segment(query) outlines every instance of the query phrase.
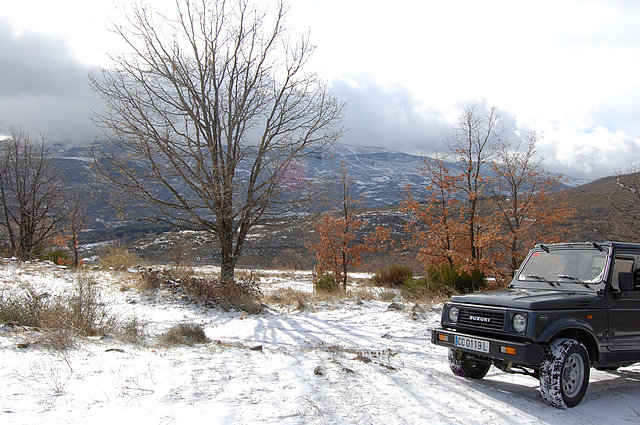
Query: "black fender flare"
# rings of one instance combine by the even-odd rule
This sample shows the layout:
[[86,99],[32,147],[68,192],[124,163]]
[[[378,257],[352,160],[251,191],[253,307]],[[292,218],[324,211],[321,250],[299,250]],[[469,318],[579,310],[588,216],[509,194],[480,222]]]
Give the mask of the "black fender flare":
[[599,354],[600,348],[596,334],[590,324],[582,320],[572,317],[568,318],[564,318],[556,320],[548,325],[536,338],[537,342],[546,344],[552,341],[556,335],[568,330],[575,330],[583,332],[587,334],[591,341],[590,342],[592,346],[598,352],[594,354]]

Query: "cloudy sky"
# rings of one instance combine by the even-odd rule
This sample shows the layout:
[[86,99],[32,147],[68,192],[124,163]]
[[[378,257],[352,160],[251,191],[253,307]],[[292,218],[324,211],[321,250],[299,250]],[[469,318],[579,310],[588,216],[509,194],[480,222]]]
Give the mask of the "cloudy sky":
[[[541,137],[539,148],[548,168],[580,178],[593,178],[611,174],[640,160],[640,2],[632,0],[556,1],[478,0],[292,0],[288,23],[296,32],[309,32],[317,49],[311,67],[330,83],[336,95],[348,104],[344,121],[349,129],[342,142],[371,146],[383,146],[407,152],[426,154],[443,149],[442,141],[449,133],[462,107],[472,103],[500,108],[507,119],[519,127],[536,131]],[[50,140],[91,141],[98,134],[89,119],[91,109],[100,108],[100,101],[87,85],[87,75],[91,68],[108,65],[107,53],[117,50],[116,38],[107,29],[109,21],[120,21],[128,0],[2,0],[0,20],[0,134],[11,125],[46,134]],[[168,3],[172,0],[153,0],[152,4]],[[263,4],[273,4],[272,0],[257,0]]]

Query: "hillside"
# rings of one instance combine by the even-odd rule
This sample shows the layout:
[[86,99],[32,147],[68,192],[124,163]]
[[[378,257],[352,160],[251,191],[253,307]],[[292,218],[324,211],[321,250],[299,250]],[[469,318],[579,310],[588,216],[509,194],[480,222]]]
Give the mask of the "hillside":
[[576,212],[574,222],[576,227],[574,232],[575,240],[587,241],[608,239],[610,236],[606,234],[605,227],[608,217],[612,210],[611,205],[616,204],[620,205],[628,201],[628,194],[618,185],[616,176],[609,176],[575,187],[564,190],[554,195],[557,197],[565,197],[574,208]]
[[[307,179],[329,181],[338,174],[342,162],[347,166],[349,178],[353,181],[350,191],[353,197],[361,199],[363,208],[375,208],[399,205],[407,196],[407,186],[422,188],[428,183],[428,178],[423,175],[421,170],[424,166],[424,161],[432,160],[423,156],[404,153],[387,149],[336,144],[333,149],[321,155],[312,156],[305,159],[303,170]],[[90,188],[91,147],[86,146],[64,147],[60,145],[56,148],[55,160],[70,188]],[[112,229],[129,223],[122,223],[115,212],[109,208],[96,196],[88,200],[88,222],[92,223],[92,230],[102,233],[108,228]],[[577,180],[568,180],[560,189],[565,189],[577,185]],[[238,175],[246,175],[246,170],[238,170]]]
[[[405,216],[398,211],[398,205],[405,199],[407,184],[420,189],[428,182],[420,170],[425,161],[424,157],[384,149],[336,144],[333,151],[307,159],[305,164],[307,177],[313,179],[328,178],[337,174],[341,163],[345,163],[353,182],[351,189],[352,196],[361,199],[369,228],[380,225],[392,228],[396,239],[401,239]],[[122,243],[131,243],[135,253],[146,259],[168,263],[183,261],[195,264],[215,263],[219,261],[217,249],[211,249],[212,241],[206,235],[200,234],[190,237],[172,231],[169,225],[160,226],[148,223],[122,222],[113,211],[98,199],[90,199],[87,214],[88,230],[82,234],[84,244],[117,239]],[[256,228],[252,231],[240,262],[243,266],[307,268],[314,262],[305,246],[311,238],[311,228],[308,224],[279,222],[271,226]],[[600,240],[609,238],[604,230],[611,207],[611,202],[623,203],[627,196],[617,183],[615,177],[608,177],[583,184],[576,180],[569,180],[552,197],[567,199],[576,211],[570,240]],[[56,160],[70,186],[78,188],[89,186],[90,149],[83,146],[68,148],[59,145]],[[92,245],[84,250],[89,258],[97,253],[96,246]],[[374,258],[372,263],[384,265],[393,259]]]

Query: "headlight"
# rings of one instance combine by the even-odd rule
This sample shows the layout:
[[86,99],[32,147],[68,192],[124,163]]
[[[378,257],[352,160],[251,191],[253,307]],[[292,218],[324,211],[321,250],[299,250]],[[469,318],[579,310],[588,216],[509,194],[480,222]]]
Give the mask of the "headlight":
[[459,309],[456,307],[450,307],[448,314],[449,320],[452,322],[456,322],[458,321],[458,317]]
[[526,328],[527,322],[526,315],[519,313],[515,313],[512,319],[512,325],[514,330],[519,333],[523,332]]

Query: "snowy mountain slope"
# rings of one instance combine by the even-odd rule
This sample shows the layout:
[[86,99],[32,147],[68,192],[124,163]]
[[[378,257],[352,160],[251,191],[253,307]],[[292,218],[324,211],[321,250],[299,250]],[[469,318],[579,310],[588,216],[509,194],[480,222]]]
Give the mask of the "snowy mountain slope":
[[[407,196],[406,188],[409,184],[420,192],[428,181],[422,172],[424,161],[430,159],[424,156],[404,153],[383,148],[355,146],[337,143],[327,152],[306,158],[303,166],[306,177],[312,179],[329,179],[336,176],[342,163],[346,165],[350,179],[354,180],[354,185],[350,188],[352,197],[361,198],[364,207],[379,207],[399,205]],[[89,147],[73,147],[66,151],[62,150],[56,153],[58,165],[64,170],[64,174],[72,186],[86,186],[88,182],[89,159],[91,155]],[[89,212],[102,216],[100,220],[109,222],[116,221],[115,214],[106,209],[101,203],[96,201],[96,205],[92,205]],[[240,178],[247,176],[248,170],[241,165],[236,174]],[[573,179],[568,179],[564,187],[573,187],[579,183]]]
[[[640,366],[635,365],[615,373],[592,371],[588,394],[577,408],[564,411],[549,407],[541,399],[534,378],[505,374],[493,368],[483,381],[462,380],[449,372],[445,350],[429,343],[429,330],[439,322],[440,306],[414,308],[408,303],[403,310],[388,310],[388,302],[347,300],[318,303],[301,311],[272,307],[268,313],[252,316],[192,305],[163,292],[152,294],[123,289],[130,275],[93,272],[108,307],[123,317],[134,315],[148,322],[146,345],[130,345],[111,338],[82,340],[78,348],[63,352],[48,351],[36,344],[23,344],[38,339],[38,330],[7,326],[0,327],[0,424],[96,424],[129,423],[180,424],[206,423],[219,424],[386,424],[568,424],[637,423],[640,416],[636,401],[640,395]],[[60,291],[73,284],[74,273],[56,268],[12,263],[0,266],[0,281],[6,293],[27,282],[41,289]],[[155,337],[174,323],[191,322],[202,324],[211,342],[190,347],[164,348],[156,344]],[[261,276],[260,286],[264,292],[286,287],[309,291],[311,287],[309,273],[274,273]]]

